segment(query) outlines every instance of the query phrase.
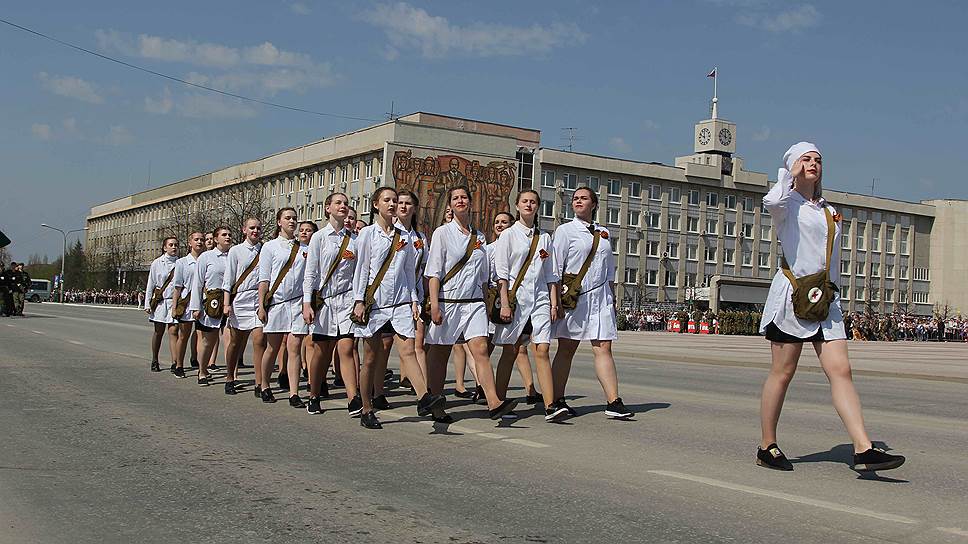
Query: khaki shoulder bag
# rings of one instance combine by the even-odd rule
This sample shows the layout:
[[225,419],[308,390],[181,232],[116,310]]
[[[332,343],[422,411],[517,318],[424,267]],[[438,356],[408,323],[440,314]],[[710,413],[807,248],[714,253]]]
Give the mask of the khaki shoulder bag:
[[311,306],[314,312],[318,312],[323,305],[325,299],[322,295],[323,288],[329,283],[337,268],[344,258],[344,254],[349,244],[351,234],[347,233],[344,236],[338,253],[329,267],[326,277],[321,283],[319,289],[312,292]]
[[233,301],[238,292],[238,290],[248,277],[258,265],[261,253],[261,247],[259,251],[232,286],[229,295],[230,302]]
[[175,270],[173,266],[162,286],[154,288],[149,304],[152,314],[164,298],[163,294],[165,289],[166,289],[173,279]]
[[827,244],[825,270],[798,278],[793,275],[785,258],[781,262],[781,269],[794,288],[791,296],[795,315],[801,319],[814,322],[822,321],[826,319],[829,313],[829,306],[833,301],[837,292],[837,286],[829,280],[829,275],[835,235],[835,224],[828,207],[824,208],[828,230],[827,235]]
[[360,326],[365,326],[369,323],[370,314],[375,304],[375,292],[385,276],[397,251],[397,246],[400,240],[400,233],[399,229],[394,228],[394,235],[389,249],[377,274],[368,285],[365,291],[363,300],[364,308],[363,314],[361,318],[357,318],[354,311],[350,313],[350,320]]
[[596,230],[590,252],[586,257],[578,273],[576,274],[562,273],[562,283],[560,300],[560,304],[564,310],[571,311],[577,307],[578,297],[582,294],[581,289],[581,285],[586,274],[597,252],[601,237],[601,230]]
[[[447,272],[441,281],[438,296],[442,298],[442,290],[443,286],[459,273],[467,263],[472,255],[478,241],[478,236],[476,230],[470,226],[470,236],[464,253],[460,260]],[[428,289],[421,307],[420,317],[426,324],[431,322],[429,290]],[[471,302],[474,300],[449,299],[439,298],[439,302]]]
[[278,289],[285,277],[291,269],[300,248],[298,241],[292,239],[293,245],[291,252],[287,261],[272,285],[269,291],[267,292],[263,302],[265,308],[267,309],[272,305],[271,302],[272,298]]
[[532,240],[527,257],[517,275],[508,295],[509,305],[511,312],[511,317],[507,320],[502,319],[501,314],[500,287],[489,287],[486,294],[486,306],[488,310],[488,317],[491,322],[497,324],[510,324],[513,320],[513,316],[517,306],[516,297],[516,293],[524,278],[536,253],[540,235],[540,229],[534,228],[532,236]]

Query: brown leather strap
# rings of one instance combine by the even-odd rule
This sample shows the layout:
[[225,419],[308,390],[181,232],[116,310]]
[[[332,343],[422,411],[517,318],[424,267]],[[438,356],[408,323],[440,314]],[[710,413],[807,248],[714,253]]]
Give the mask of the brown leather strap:
[[377,274],[371,283],[367,287],[364,296],[364,301],[372,301],[374,298],[374,294],[378,286],[382,281],[386,274],[389,268],[394,256],[397,251],[396,247],[400,239],[400,231],[394,226],[394,235],[388,253],[385,257],[381,266]]
[[470,237],[464,254],[461,258],[447,273],[441,281],[441,288],[462,270],[462,269],[467,263],[472,255],[478,240],[477,231],[472,227],[470,227]]
[[322,292],[324,286],[328,284],[335,272],[338,266],[343,259],[343,255],[347,248],[350,240],[350,234],[348,231],[344,236],[338,253],[328,270],[326,278],[320,285],[319,291]]
[[592,247],[589,253],[586,257],[580,269],[575,278],[573,287],[580,288],[584,278],[597,252],[601,237],[601,231],[596,229],[595,233],[593,236],[593,242]]
[[509,299],[514,300],[516,296],[516,292],[521,284],[526,273],[533,259],[536,252],[540,236],[540,230],[535,226],[532,236],[532,241],[528,255],[517,275],[511,291],[509,293]]
[[[832,214],[830,212],[829,208],[825,206],[824,209],[828,230],[827,235],[827,245],[825,269],[829,277],[831,264],[831,260],[835,238],[835,226]],[[781,258],[781,269],[795,289],[797,286],[797,281],[790,268],[784,254]]]
[[175,271],[175,267],[173,267],[166,278],[165,282],[163,284],[160,288],[162,292],[166,289],[171,282],[172,282]]
[[242,284],[255,268],[258,265],[261,253],[261,248],[256,254],[256,255],[232,286],[230,292],[230,296],[233,297],[237,294],[239,288]]
[[283,280],[290,270],[294,262],[300,246],[297,240],[293,239],[292,241],[293,245],[291,252],[287,261],[267,293],[265,299],[265,305],[268,306],[272,298]]

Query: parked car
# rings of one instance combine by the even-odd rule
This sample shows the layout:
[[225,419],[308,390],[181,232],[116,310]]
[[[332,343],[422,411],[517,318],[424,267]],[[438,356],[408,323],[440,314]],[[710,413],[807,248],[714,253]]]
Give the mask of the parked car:
[[52,285],[51,281],[47,280],[32,279],[30,289],[26,296],[27,300],[34,303],[43,302],[49,302],[52,297]]

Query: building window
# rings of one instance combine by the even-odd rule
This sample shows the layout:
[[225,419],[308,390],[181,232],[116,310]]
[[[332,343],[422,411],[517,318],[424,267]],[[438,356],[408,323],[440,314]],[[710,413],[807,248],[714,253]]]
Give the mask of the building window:
[[619,221],[620,210],[617,208],[608,207],[606,211],[606,223],[618,225]]
[[884,291],[884,301],[887,302],[893,302],[894,298],[894,290],[892,289],[886,288]]
[[541,201],[541,217],[553,218],[554,202],[552,201]]
[[760,230],[760,239],[767,241],[771,240],[771,225],[762,225],[761,223]]
[[695,273],[687,273],[686,276],[686,286],[697,286],[696,284],[697,276]]
[[743,207],[744,211],[749,212],[754,212],[754,207],[753,198],[746,195],[743,199]]
[[563,176],[564,188],[573,190],[578,188],[578,178],[577,174],[571,173],[564,173]]
[[649,184],[649,199],[657,201],[661,200],[661,186],[658,184]]
[[669,204],[672,205],[674,204],[681,207],[681,196],[679,187],[669,187]]
[[875,278],[879,277],[880,273],[880,264],[878,263],[872,262],[871,265],[870,277]]
[[346,182],[347,180],[347,170],[344,166],[339,168],[340,174],[340,178],[341,182]]
[[734,264],[734,249],[728,248],[724,248],[724,264]]
[[699,217],[687,217],[687,228],[688,232],[693,233],[699,233]]
[[565,219],[574,219],[575,215],[573,210],[569,202],[564,204],[563,215]]
[[542,170],[541,177],[541,183],[543,187],[547,187],[551,188],[555,187],[555,172],[551,170]]
[[628,183],[629,191],[629,196],[633,198],[641,198],[641,183],[632,181]]
[[667,257],[671,259],[678,259],[679,255],[679,244],[675,242],[668,242],[667,244],[666,251]]
[[850,274],[850,262],[848,259],[844,259],[843,261],[842,259],[841,270],[841,274],[844,275],[849,276]]
[[744,249],[742,253],[742,262],[743,266],[752,266],[752,251]]
[[627,225],[631,227],[635,227],[639,226],[640,215],[640,211],[634,210],[636,211],[629,211],[627,214]]
[[913,303],[923,304],[927,304],[929,300],[927,292],[914,291],[912,297]]
[[929,281],[929,268],[915,267],[914,270],[914,280],[925,281]]
[[693,244],[687,244],[687,259],[691,261],[698,261],[698,250],[697,245]]
[[372,162],[371,160],[367,160],[364,164],[365,164],[365,176],[368,180],[369,179],[373,177],[372,166]]
[[637,268],[632,268],[630,267],[625,269],[625,284],[636,284],[638,280],[638,272]]
[[769,254],[761,251],[758,255],[758,264],[760,268],[769,268]]
[[305,190],[306,177],[305,174],[299,174],[299,191],[301,191]]
[[879,233],[877,228],[875,228],[872,233],[871,242],[871,251],[878,252],[879,250]]
[[678,287],[678,274],[676,270],[665,270],[665,285],[668,287]]
[[655,229],[660,229],[660,216],[659,212],[648,212],[647,216],[648,228]]
[[610,178],[607,182],[607,191],[609,195],[618,196],[621,194],[621,181],[618,179]]
[[651,240],[646,242],[647,250],[647,255],[651,257],[658,257],[659,241]]
[[900,233],[899,246],[900,244],[900,253],[903,255],[908,255],[908,240],[909,228],[901,228]]
[[845,221],[844,221],[842,227],[842,249],[850,249],[850,223]]
[[856,239],[856,249],[860,251],[865,251],[865,246],[866,224],[859,224],[858,227]]
[[894,265],[890,264],[886,264],[885,267],[885,277],[891,279],[895,278],[894,277]]
[[729,210],[736,210],[736,199],[735,195],[729,194],[724,195],[724,200],[725,208]]
[[718,234],[718,219],[707,219],[706,224],[705,233],[710,235],[714,235]]
[[676,214],[668,214],[668,231],[680,231],[680,215]]
[[856,286],[855,289],[855,299],[860,301],[864,301],[865,299],[865,288],[862,286]]
[[630,255],[635,255],[635,256],[639,255],[639,240],[628,239],[627,242],[627,254]]
[[906,303],[907,301],[907,291],[903,289],[902,289],[898,291],[898,302],[901,303]]
[[657,286],[657,270],[647,270],[645,278],[646,279],[645,284],[652,286]]
[[700,201],[700,192],[697,190],[690,190],[689,193],[688,204],[691,206],[698,206]]
[[753,229],[753,224],[749,223],[744,223],[742,227],[742,237],[746,239],[752,239]]
[[886,230],[886,251],[889,253],[894,253],[895,249],[894,235],[895,235],[895,226],[889,226]]
[[840,295],[841,299],[845,300],[849,300],[849,286],[845,285],[842,285],[840,291]]
[[705,248],[705,262],[715,263],[717,259],[717,249],[715,246],[707,245]]
[[714,192],[707,192],[706,197],[706,203],[707,207],[718,207],[719,203],[718,197],[718,193]]
[[865,274],[865,263],[861,262],[857,262],[854,267],[854,271],[856,276],[864,276]]
[[359,175],[360,171],[359,167],[359,163],[354,163],[353,166],[352,173],[353,171],[353,176],[352,180],[355,181],[359,181],[360,177]]
[[275,183],[274,181],[269,183],[270,191],[270,196],[275,196],[276,194],[276,181]]
[[599,192],[599,176],[585,176],[585,186],[590,187],[595,193]]
[[724,234],[727,236],[735,236],[735,231],[736,225],[735,221],[724,221]]

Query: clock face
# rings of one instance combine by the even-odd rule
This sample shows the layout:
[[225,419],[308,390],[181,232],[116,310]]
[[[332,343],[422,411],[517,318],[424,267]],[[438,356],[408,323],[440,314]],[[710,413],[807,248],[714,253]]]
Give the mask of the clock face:
[[707,128],[702,128],[699,133],[698,140],[699,144],[704,146],[708,144],[711,138],[711,131]]
[[730,145],[732,138],[731,132],[727,128],[723,128],[719,131],[718,136],[720,143],[724,146]]

